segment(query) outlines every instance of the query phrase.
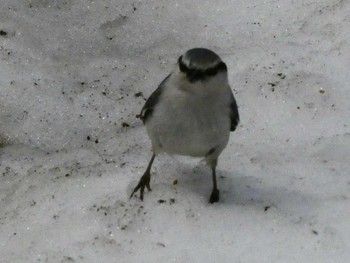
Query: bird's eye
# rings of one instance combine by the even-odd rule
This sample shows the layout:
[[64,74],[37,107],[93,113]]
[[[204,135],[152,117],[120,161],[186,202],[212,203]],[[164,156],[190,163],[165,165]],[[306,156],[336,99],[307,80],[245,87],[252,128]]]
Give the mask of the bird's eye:
[[218,70],[221,71],[227,71],[227,67],[225,63],[224,62],[220,62],[217,67]]
[[217,74],[218,70],[216,67],[214,68],[210,68],[206,70],[205,69],[204,75],[208,76],[212,76]]

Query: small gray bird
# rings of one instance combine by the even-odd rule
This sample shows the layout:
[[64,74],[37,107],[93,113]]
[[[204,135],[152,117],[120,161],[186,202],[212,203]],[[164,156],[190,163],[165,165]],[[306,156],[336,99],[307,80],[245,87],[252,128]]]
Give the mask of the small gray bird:
[[210,204],[219,201],[219,192],[216,179],[216,169],[218,157],[228,143],[230,132],[235,130],[239,122],[239,114],[235,99],[228,82],[227,66],[216,53],[208,49],[202,48],[189,49],[184,55],[179,57],[177,66],[173,72],[166,77],[148,99],[138,116],[143,122],[152,143],[153,154],[145,172],[131,194],[130,198],[140,189],[140,197],[142,201],[145,187],[150,191],[151,167],[156,155],[163,152],[170,154],[183,155],[195,157],[203,157],[212,170],[213,189],[209,200]]

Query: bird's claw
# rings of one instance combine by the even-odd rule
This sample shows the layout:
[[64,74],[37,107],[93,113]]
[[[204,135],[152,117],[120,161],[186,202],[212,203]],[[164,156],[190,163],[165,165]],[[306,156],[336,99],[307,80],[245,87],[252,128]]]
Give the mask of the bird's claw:
[[213,190],[210,197],[209,202],[210,203],[212,204],[219,201],[219,190],[217,189],[213,189]]
[[143,196],[145,187],[149,190],[147,191],[151,191],[150,184],[150,179],[149,175],[145,174],[140,178],[139,184],[138,182],[137,186],[134,189],[132,193],[131,194],[129,199],[131,199],[135,193],[139,190],[140,190],[140,198],[143,202]]

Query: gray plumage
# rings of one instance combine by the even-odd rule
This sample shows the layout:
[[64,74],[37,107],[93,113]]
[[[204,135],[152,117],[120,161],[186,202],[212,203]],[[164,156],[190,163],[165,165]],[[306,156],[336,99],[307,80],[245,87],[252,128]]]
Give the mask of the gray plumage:
[[173,72],[166,77],[148,99],[143,107],[139,116],[144,123],[148,134],[152,142],[153,155],[145,173],[141,178],[130,197],[139,190],[142,200],[145,186],[150,190],[150,170],[154,159],[157,154],[164,152],[171,154],[185,155],[204,158],[212,169],[213,179],[213,190],[209,201],[213,203],[219,201],[219,191],[217,187],[215,171],[218,157],[227,144],[230,132],[235,130],[239,122],[239,115],[236,101],[228,82],[227,69],[226,65],[217,54],[210,50],[202,48],[196,48],[188,51],[178,59],[178,65]]
[[154,108],[158,102],[163,88],[165,83],[170,76],[172,74],[169,74],[161,83],[158,87],[151,95],[147,100],[141,111],[140,115],[138,115],[143,122],[144,123],[146,122],[147,118],[151,116],[152,113]]

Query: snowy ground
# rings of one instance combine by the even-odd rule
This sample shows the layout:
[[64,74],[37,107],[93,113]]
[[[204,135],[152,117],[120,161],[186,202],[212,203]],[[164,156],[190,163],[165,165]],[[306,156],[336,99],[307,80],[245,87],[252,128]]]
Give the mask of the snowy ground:
[[[312,262],[349,262],[350,252],[350,37],[350,2],[346,0],[282,0],[260,1],[251,0],[219,1],[196,1],[36,0],[0,0],[0,262]],[[210,170],[200,161],[181,157],[160,156],[155,163],[151,185],[154,191],[146,193],[144,203],[135,198],[129,201],[128,197],[150,159],[150,142],[140,120],[136,119],[144,101],[173,67],[178,57],[187,49],[198,46],[211,48],[221,56],[229,67],[229,78],[240,109],[241,123],[221,157],[218,168],[221,203],[211,205],[207,202],[211,188]]]

